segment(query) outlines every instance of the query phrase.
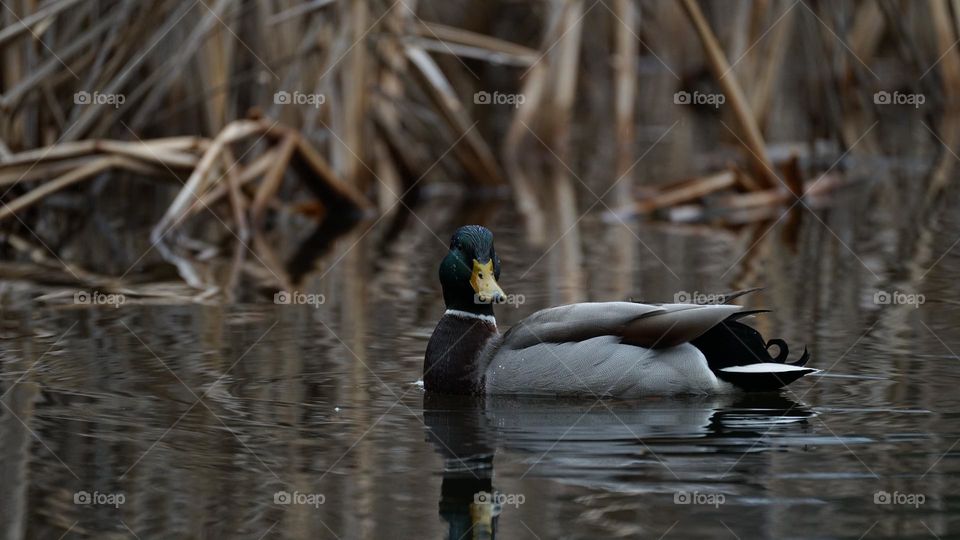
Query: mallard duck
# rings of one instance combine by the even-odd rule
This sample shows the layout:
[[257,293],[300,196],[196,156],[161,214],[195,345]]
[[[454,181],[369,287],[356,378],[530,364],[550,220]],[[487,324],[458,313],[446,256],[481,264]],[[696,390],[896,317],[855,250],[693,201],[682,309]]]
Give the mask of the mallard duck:
[[[438,270],[446,308],[429,341],[424,358],[423,379],[425,391],[449,394],[496,395],[551,395],[631,398],[652,395],[731,393],[737,391],[773,391],[818,370],[804,367],[809,357],[806,350],[797,362],[787,364],[788,348],[783,340],[764,341],[760,333],[737,320],[760,312],[729,304],[649,304],[626,301],[577,303],[537,311],[501,335],[494,316],[494,306],[507,297],[498,284],[502,264],[495,251],[493,233],[480,225],[459,227]],[[768,351],[775,344],[780,351],[775,359]]]

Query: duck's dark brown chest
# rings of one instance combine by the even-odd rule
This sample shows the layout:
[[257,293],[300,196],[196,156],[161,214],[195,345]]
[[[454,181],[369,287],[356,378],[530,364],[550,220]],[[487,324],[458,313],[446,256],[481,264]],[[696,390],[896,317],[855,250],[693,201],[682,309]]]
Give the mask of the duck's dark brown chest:
[[483,354],[489,342],[498,335],[496,324],[482,319],[448,314],[441,318],[429,341],[425,354],[423,377],[425,388],[428,392],[435,392],[449,394],[483,394],[483,375],[487,362]]

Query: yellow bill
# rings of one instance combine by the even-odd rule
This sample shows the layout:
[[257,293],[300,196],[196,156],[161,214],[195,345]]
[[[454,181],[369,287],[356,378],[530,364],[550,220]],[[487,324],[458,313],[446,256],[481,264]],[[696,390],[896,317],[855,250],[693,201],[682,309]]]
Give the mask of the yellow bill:
[[470,283],[475,293],[475,300],[481,303],[489,303],[498,301],[505,298],[505,294],[495,280],[493,263],[492,259],[485,263],[481,263],[474,258]]

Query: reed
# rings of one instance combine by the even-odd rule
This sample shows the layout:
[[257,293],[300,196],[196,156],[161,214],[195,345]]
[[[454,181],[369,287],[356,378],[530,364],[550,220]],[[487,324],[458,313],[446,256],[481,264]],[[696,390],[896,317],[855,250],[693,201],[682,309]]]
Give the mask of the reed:
[[[824,3],[756,0],[728,10],[724,2],[697,0],[655,4],[631,0],[514,2],[381,0],[252,2],[165,0],[150,2],[54,0],[45,3],[13,2],[0,19],[0,226],[10,233],[55,217],[39,212],[47,198],[65,190],[83,190],[90,181],[123,169],[169,185],[167,209],[152,231],[156,242],[214,206],[245,239],[271,224],[269,212],[294,202],[301,188],[331,210],[390,213],[425,184],[452,180],[464,189],[496,190],[507,185],[534,242],[548,242],[548,223],[575,224],[577,214],[612,187],[615,206],[653,214],[668,207],[720,200],[733,209],[765,203],[779,206],[805,196],[820,155],[773,157],[770,140],[795,144],[825,139],[835,142],[837,157],[880,148],[882,140],[867,128],[882,116],[871,97],[877,90],[911,87],[928,95],[931,142],[954,146],[960,56],[956,49],[958,2],[935,0],[902,4],[899,14],[890,2]],[[670,95],[696,81],[721,91],[728,101],[710,121],[733,129],[715,131],[739,154],[729,166],[691,167],[688,182],[646,173],[638,158],[644,155],[643,127],[662,121],[665,109],[682,119],[702,112],[668,104]],[[945,151],[929,188],[931,201],[948,184],[954,162]],[[519,94],[524,100],[518,107],[478,103],[477,92]],[[774,128],[786,113],[809,126],[788,140]],[[612,156],[605,174],[586,174],[585,158],[605,159]]]

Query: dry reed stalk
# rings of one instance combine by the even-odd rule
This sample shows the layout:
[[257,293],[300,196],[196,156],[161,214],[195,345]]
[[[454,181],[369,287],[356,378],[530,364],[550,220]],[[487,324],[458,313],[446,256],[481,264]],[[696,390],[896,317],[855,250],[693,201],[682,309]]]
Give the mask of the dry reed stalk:
[[[766,44],[764,32],[768,32],[763,26],[770,8],[769,2],[765,1],[737,2],[738,9],[732,21],[724,21],[717,23],[722,29],[730,34],[726,39],[727,45],[727,57],[738,59],[733,66],[740,80],[751,81],[756,80],[760,62],[763,56],[762,49]],[[755,105],[753,95],[755,89],[749,83],[743,89],[748,102]]]
[[[250,163],[245,166],[241,165],[236,165],[240,169],[237,173],[237,186],[242,189],[244,186],[257,179],[267,171],[270,166],[277,158],[277,148],[271,148],[256,158]],[[225,196],[229,195],[230,186],[223,184],[216,184],[204,194],[201,198],[200,204],[192,207],[191,212],[195,213],[203,208],[211,206]]]
[[[82,78],[79,82],[78,88],[91,89],[101,88],[116,72],[115,70],[120,62],[115,53],[124,54],[124,41],[141,35],[132,31],[136,30],[146,32],[143,21],[145,14],[139,16],[141,22],[137,22],[137,6],[133,3],[124,3],[111,10],[108,17],[103,17],[104,20],[113,19],[115,23],[111,26],[88,52],[94,53],[88,66],[84,68]],[[80,61],[87,61],[84,57]]]
[[154,149],[163,147],[151,141],[142,143],[129,143],[121,141],[95,141],[95,145],[72,146],[70,152],[85,148],[97,151],[70,157],[71,153],[60,154],[54,151],[48,153],[58,154],[57,159],[50,160],[46,159],[22,163],[22,153],[11,157],[12,163],[0,166],[0,186],[34,182],[63,174],[80,168],[92,162],[98,162],[105,157],[123,157],[132,158],[114,162],[115,166],[147,176],[164,178],[168,177],[172,168],[189,168],[190,163],[196,164],[197,160],[194,156],[177,152],[168,152]]
[[475,47],[442,41],[426,37],[405,38],[408,44],[432,53],[444,55],[451,55],[461,59],[473,59],[483,61],[495,65],[503,65],[525,67],[531,66],[536,57],[525,56],[514,56]]
[[[217,24],[212,28],[200,51],[196,55],[197,61],[204,66],[201,72],[202,78],[196,82],[202,88],[213,88],[228,87],[230,83],[230,73],[234,64],[234,53],[238,45],[232,34],[228,31],[226,26]],[[230,105],[227,93],[216,93],[207,97],[205,109],[206,115],[206,127],[213,131],[219,131],[228,123],[230,114]],[[235,21],[226,20],[223,24],[230,24]]]
[[411,152],[407,138],[402,135],[402,114],[397,104],[402,103],[406,97],[405,78],[407,70],[407,61],[404,53],[403,36],[414,18],[412,8],[395,10],[385,17],[383,25],[386,30],[383,40],[378,40],[376,50],[380,60],[377,77],[381,95],[377,95],[372,106],[374,117],[374,128],[378,134],[376,164],[378,178],[387,185],[378,186],[377,200],[381,213],[398,207],[404,192],[412,187],[419,179],[411,163]]
[[[178,48],[176,53],[147,75],[140,84],[130,92],[129,102],[141,104],[130,122],[132,129],[140,129],[150,121],[151,116],[155,114],[160,102],[170,92],[170,87],[179,80],[184,69],[191,65],[189,60],[201,46],[213,27],[219,24],[218,19],[229,4],[227,0],[220,0],[208,9],[200,7],[206,12],[184,41],[183,46]],[[169,17],[182,17],[182,12],[178,11]]]
[[800,166],[799,157],[795,154],[782,164],[784,172],[783,177],[785,183],[793,196],[798,200],[804,197],[802,172]]
[[297,149],[293,162],[295,166],[302,163],[306,167],[301,177],[305,183],[312,187],[313,191],[319,193],[330,193],[338,202],[342,202],[362,212],[368,211],[372,207],[365,196],[351,185],[346,183],[339,179],[325,158],[319,153],[301,136],[296,135]]
[[198,164],[198,159],[195,155],[182,153],[168,148],[156,147],[147,141],[133,143],[122,141],[113,141],[105,140],[98,142],[96,150],[108,153],[112,153],[162,165],[172,168],[194,169]]
[[[956,93],[960,85],[960,54],[956,49],[956,28],[950,17],[948,7],[942,0],[928,0],[938,50],[945,51],[941,56],[938,66],[942,74],[943,93],[945,101],[945,113],[939,126],[942,142],[948,148],[955,148],[960,135],[960,125],[957,120],[960,109],[960,96]],[[956,164],[954,152],[950,151],[942,152],[939,162],[931,175],[931,181],[926,194],[927,205],[930,205],[951,180]]]
[[405,190],[409,190],[419,178],[410,153],[409,143],[400,131],[400,126],[396,123],[400,120],[395,116],[396,110],[381,103],[377,109],[376,126],[378,135],[384,146],[389,158],[386,162],[402,180],[402,190],[393,192],[399,196]]
[[43,161],[49,161],[80,156],[95,153],[97,146],[97,141],[93,140],[58,144],[47,147],[21,152],[14,155],[0,165],[4,169],[11,166],[25,165],[30,165]]
[[473,126],[476,122],[471,122],[461,101],[446,77],[431,57],[422,49],[409,45],[406,49],[407,58],[420,76],[420,81],[452,131],[454,138],[463,138],[453,150],[478,184],[485,186],[503,185],[504,181],[498,165],[490,148]]
[[374,161],[374,174],[378,182],[378,188],[375,194],[376,200],[375,204],[381,214],[385,214],[399,208],[404,190],[398,167],[394,162],[389,143],[384,138],[373,138],[371,154]]
[[[153,52],[148,41],[143,53],[135,56],[123,66],[118,75],[110,80],[110,82],[101,87],[100,94],[122,94],[122,90],[128,81],[139,72],[139,69],[149,56],[148,52]],[[91,105],[87,107],[74,109],[78,114],[73,120],[73,126],[63,137],[63,141],[73,141],[87,134],[98,120],[103,111],[110,109],[104,106]],[[184,3],[176,13],[170,15],[165,24],[156,30],[158,36],[162,36],[172,30],[192,8],[192,4]],[[125,103],[125,106],[129,106],[133,103]]]
[[952,9],[951,9],[953,16],[954,27],[957,32],[960,33],[960,0],[950,0]]
[[755,43],[762,38],[764,31],[763,24],[766,19],[771,7],[769,0],[756,0],[752,2],[752,8],[749,15],[749,23],[747,27],[747,41],[751,44]]
[[564,11],[563,22],[563,31],[556,47],[555,61],[550,62],[551,87],[553,91],[550,104],[552,110],[548,111],[545,121],[550,126],[548,136],[552,137],[556,144],[556,152],[565,156],[569,143],[570,122],[576,93],[582,32],[582,0],[567,0],[565,5],[558,8]]
[[[129,141],[98,139],[60,143],[46,147],[17,153],[0,163],[0,172],[5,172],[10,168],[22,166],[32,166],[40,163],[103,153],[113,153],[126,155],[140,159],[175,166],[192,167],[196,166],[195,158],[187,153],[205,148],[206,142],[193,136],[185,136],[133,142]],[[169,162],[164,159],[169,158]]]
[[18,19],[16,23],[12,24],[0,31],[0,48],[9,41],[28,32],[37,33],[35,27],[48,24],[61,12],[77,4],[81,0],[62,0],[59,2],[49,3],[41,7],[35,12]]
[[634,140],[634,113],[637,90],[637,76],[635,69],[639,51],[639,43],[635,36],[636,10],[630,0],[615,0],[613,6],[613,25],[616,29],[614,57],[614,89],[615,139],[617,143],[616,170],[616,185],[613,196],[616,208],[626,208],[633,199],[632,190],[633,182],[629,174],[632,163],[632,147]]
[[296,290],[290,278],[276,254],[271,244],[258,229],[253,228],[253,246],[255,251],[258,255],[257,259],[268,271],[271,276],[277,279],[279,286],[283,289],[289,291]]
[[256,133],[261,133],[265,130],[263,124],[259,122],[246,120],[240,120],[229,124],[212,142],[200,160],[193,172],[164,215],[151,232],[151,241],[157,243],[180,219],[188,213],[190,207],[200,200],[199,198],[209,187],[208,179],[212,169],[218,161],[225,145]]
[[222,155],[224,168],[227,179],[226,185],[230,204],[235,224],[238,230],[237,235],[241,242],[246,242],[249,237],[249,226],[246,216],[247,202],[241,190],[241,181],[237,170],[240,165],[229,146],[225,146]]
[[759,57],[760,51],[755,52],[759,55],[749,64],[754,68],[749,71],[751,80],[756,82],[749,88],[751,108],[754,114],[758,126],[765,126],[773,101],[776,85],[780,81],[790,40],[793,34],[795,12],[791,9],[788,13],[784,14],[776,25],[764,39],[764,45],[767,45],[765,54]]
[[277,155],[275,160],[267,171],[255,195],[250,212],[253,226],[259,228],[262,224],[267,205],[274,197],[278,191],[297,145],[297,136],[291,133],[285,137],[279,144]]
[[[364,211],[370,204],[362,194],[336,176],[323,157],[319,154],[294,130],[265,121],[242,120],[229,123],[214,140],[205,146],[203,155],[164,215],[151,232],[151,240],[156,243],[171,229],[202,208],[209,206],[225,195],[229,195],[235,213],[240,201],[240,188],[263,174],[264,178],[251,204],[252,225],[260,226],[266,208],[277,192],[284,173],[291,163],[298,166],[302,171],[301,179],[319,196],[332,198],[333,203],[342,203],[341,210],[350,207]],[[273,141],[280,140],[279,148],[266,151],[249,165],[233,173],[230,167],[236,163],[229,149],[229,145],[254,135],[259,135]],[[210,181],[216,167],[224,159],[232,165],[225,166],[227,186]]]
[[[341,97],[344,103],[344,107],[337,109],[342,111],[344,140],[347,148],[343,159],[344,167],[342,177],[361,191],[366,191],[370,183],[370,172],[365,164],[367,157],[365,138],[367,122],[367,75],[368,55],[365,37],[368,33],[369,17],[368,0],[353,0],[349,5],[348,17],[350,28],[350,41],[353,45],[344,60],[345,71],[342,82],[343,86]],[[393,9],[404,9],[399,7]]]
[[[717,13],[718,39],[726,44],[726,50],[731,58],[740,58],[754,41],[750,40],[753,25],[758,17],[762,17],[767,6],[765,2],[750,2],[734,2],[721,12]],[[750,58],[745,58],[741,61],[741,65],[750,61]]]
[[514,114],[504,139],[501,149],[505,168],[512,187],[519,214],[524,217],[530,240],[536,246],[546,241],[544,213],[537,196],[536,188],[536,180],[525,172],[522,159],[525,140],[529,139],[529,131],[544,100],[546,77],[546,66],[542,63],[537,63],[528,72],[522,90],[525,100],[524,106],[518,108]]
[[636,202],[636,211],[642,214],[648,213],[659,209],[684,203],[697,199],[718,191],[734,187],[737,183],[737,173],[733,171],[725,171],[720,173],[698,178],[640,201]]
[[852,26],[849,33],[849,47],[854,55],[865,60],[872,58],[883,36],[886,25],[886,20],[877,2],[862,2],[857,7],[852,22]]
[[524,46],[494,37],[438,23],[418,20],[414,24],[413,30],[421,39],[416,42],[419,46],[437,53],[450,54],[487,61],[492,63],[528,67],[539,57],[539,52]]
[[960,87],[960,54],[956,49],[956,28],[951,20],[948,7],[943,0],[928,0],[938,50],[943,51],[938,66],[943,76],[944,95],[946,100],[947,114],[954,114],[960,106],[956,89]]
[[25,98],[30,92],[35,91],[37,87],[45,83],[49,84],[54,75],[64,70],[64,63],[72,60],[79,54],[85,51],[106,31],[118,23],[116,17],[106,17],[82,35],[71,41],[71,43],[54,57],[50,58],[40,66],[32,70],[24,77],[10,87],[0,98],[0,110],[11,110]]
[[226,302],[232,303],[236,302],[236,296],[235,292],[240,282],[244,263],[247,258],[247,253],[249,250],[246,245],[247,241],[241,237],[234,244],[234,249],[228,272],[221,289],[224,293]]
[[[104,88],[122,69],[127,58],[136,52],[142,38],[148,35],[154,30],[155,22],[154,17],[166,10],[166,3],[162,1],[157,3],[154,10],[137,9],[133,3],[123,5],[118,9],[112,10],[112,14],[117,18],[117,22],[91,52],[95,53],[84,73],[84,79],[79,86],[87,89]],[[96,17],[97,13],[93,10],[89,16]]]
[[[731,226],[747,225],[751,227],[758,227],[769,226],[783,215],[782,206],[772,205],[762,205],[747,208],[732,210],[722,214],[722,223]],[[761,264],[765,259],[752,252],[744,257],[743,264],[746,268]],[[795,208],[790,211],[784,221],[786,223],[801,209]],[[762,252],[768,249],[766,244],[762,243],[753,249],[755,251],[759,250]],[[739,287],[743,280],[738,280],[734,286]],[[762,238],[755,238],[756,242]]]
[[106,156],[86,163],[75,169],[45,183],[14,200],[4,204],[0,210],[0,222],[46,197],[71,185],[90,178],[111,168],[120,167],[143,173],[150,173],[151,171],[135,160],[120,156]]
[[314,0],[301,3],[295,3],[293,6],[266,18],[265,23],[268,26],[273,26],[286,21],[296,18],[302,18],[310,13],[335,2],[337,0]]
[[[778,188],[761,191],[726,195],[718,199],[717,206],[726,209],[740,209],[767,206],[776,207],[796,199],[797,194]],[[844,178],[837,174],[830,174],[805,181],[800,187],[792,187],[791,190],[797,190],[805,197],[813,199],[827,194],[847,184]]]
[[736,121],[748,150],[748,158],[753,164],[754,172],[760,180],[760,187],[771,187],[780,184],[772,172],[772,168],[761,132],[751,109],[725,55],[698,4],[696,0],[680,0],[682,5],[696,30],[707,58],[708,63],[732,108]]
[[551,138],[556,156],[553,166],[553,190],[558,229],[559,247],[557,254],[559,258],[560,275],[567,279],[567,286],[562,289],[566,294],[564,300],[570,303],[583,300],[582,253],[580,239],[576,192],[571,172],[563,161],[569,157],[571,117],[576,94],[583,24],[583,0],[570,0],[558,8],[563,10],[562,25],[564,29],[556,48],[555,61],[550,63],[554,90],[550,110],[546,111],[550,118]]
[[29,182],[58,175],[78,167],[96,158],[88,155],[46,163],[36,162],[7,166],[0,166],[0,186],[17,184],[21,182]]
[[534,130],[539,130],[538,122],[541,118],[543,110],[550,105],[555,87],[550,81],[552,66],[550,53],[564,33],[564,10],[562,4],[556,4],[548,13],[547,30],[544,34],[541,47],[544,51],[521,77],[524,81],[521,93],[525,99],[523,106],[515,110],[501,148],[505,165],[520,215],[524,217],[529,242],[535,245],[542,245],[547,241],[546,230],[545,202],[540,200],[539,194],[543,187],[539,170],[527,171],[528,166],[532,169],[528,153],[524,152]]
[[776,207],[789,200],[792,195],[784,190],[778,189],[768,189],[766,190],[737,194],[730,194],[720,198],[717,204],[720,207],[727,210],[738,210],[746,208],[771,206]]

